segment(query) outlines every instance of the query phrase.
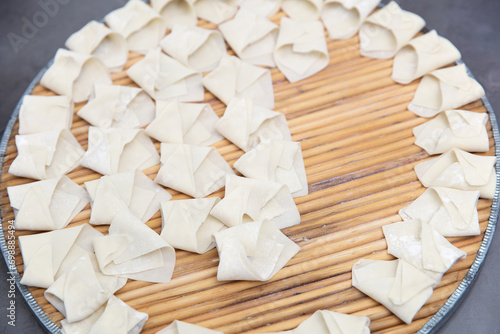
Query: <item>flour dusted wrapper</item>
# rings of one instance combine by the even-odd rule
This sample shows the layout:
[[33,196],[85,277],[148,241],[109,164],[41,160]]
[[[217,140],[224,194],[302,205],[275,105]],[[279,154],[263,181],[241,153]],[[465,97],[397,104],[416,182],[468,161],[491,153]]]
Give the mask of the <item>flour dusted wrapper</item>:
[[265,17],[269,17],[273,15],[278,12],[282,4],[282,0],[236,0],[239,4],[241,9],[249,10],[257,14]]
[[174,320],[170,325],[159,331],[155,334],[224,334],[221,332],[212,330],[199,326],[191,324],[177,320]]
[[25,95],[23,98],[19,114],[19,127],[18,134],[23,135],[54,130],[70,129],[72,124],[73,116],[73,104],[70,98],[66,96],[47,96]]
[[320,14],[323,4],[323,0],[282,0],[281,8],[289,17],[295,20],[302,21],[311,21],[319,19]]
[[238,9],[238,5],[236,0],[194,0],[194,5],[195,11],[198,17],[206,20],[215,24],[219,24],[229,19],[236,13]]
[[192,25],[197,25],[197,19],[195,9],[193,4],[193,0],[152,0],[151,5],[154,10],[159,13],[164,20],[168,29],[171,29],[175,24]]

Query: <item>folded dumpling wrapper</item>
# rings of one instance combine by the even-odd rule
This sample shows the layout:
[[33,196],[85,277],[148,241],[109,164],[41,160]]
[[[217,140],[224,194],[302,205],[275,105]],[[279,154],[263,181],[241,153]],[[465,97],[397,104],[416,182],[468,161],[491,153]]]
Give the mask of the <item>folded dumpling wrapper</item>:
[[249,10],[257,14],[262,16],[269,17],[273,15],[281,9],[282,0],[237,0],[238,3],[241,9]]
[[325,0],[321,13],[321,18],[328,32],[330,39],[346,39],[352,37],[358,32],[361,25],[368,16],[377,6],[381,0]]
[[58,177],[64,175],[72,170],[77,166],[85,152],[71,132],[65,128],[61,130],[54,130],[25,135],[16,135],[15,139],[17,150],[17,156],[12,163],[9,169],[10,174],[21,177],[26,177],[41,180]]
[[65,42],[65,46],[70,50],[81,53],[95,56],[105,64],[111,72],[117,72],[122,70],[128,58],[128,47],[125,38],[119,33],[114,31],[107,27],[102,23],[92,20],[79,30],[71,35]]
[[167,28],[170,29],[176,24],[191,25],[197,25],[197,18],[195,10],[193,3],[193,0],[151,0],[151,5],[154,10],[159,13],[166,23]]
[[278,271],[282,269],[291,258],[300,251],[300,247],[291,240],[278,229],[275,224],[268,220],[260,220],[246,223],[223,230],[214,234],[219,255],[219,264],[217,274],[218,281],[239,280],[266,281],[272,278]]
[[129,50],[144,54],[156,47],[165,34],[167,29],[167,23],[162,17],[143,1],[137,0],[130,0],[124,6],[113,11],[107,14],[104,19],[105,23],[113,30],[121,34],[125,39]]
[[161,152],[161,166],[155,179],[155,182],[183,193],[196,198],[204,197],[220,189],[225,185],[226,175],[235,173],[220,154],[215,147],[208,147],[185,144],[180,144],[162,143],[160,148]]
[[226,54],[226,45],[221,33],[217,30],[206,29],[196,26],[175,24],[169,34],[160,41],[160,45],[163,51],[186,66],[199,72],[204,72],[212,70],[218,65],[223,55]]
[[45,96],[25,95],[22,101],[19,114],[19,128],[18,133],[22,135],[53,130],[71,129],[73,117],[73,104],[70,98],[66,96]]
[[282,0],[281,9],[291,18],[298,21],[311,21],[319,19],[321,10],[323,5],[323,0]]
[[202,146],[209,146],[223,139],[223,137],[216,131],[215,126],[219,118],[208,103],[201,104],[189,103],[183,103],[176,100],[158,101],[156,108],[156,117],[148,126],[145,130],[148,135],[161,142],[181,144],[188,144]]
[[486,126],[489,118],[487,113],[480,113],[463,110],[447,110],[438,114],[435,118],[413,128],[413,133],[416,138],[415,145],[422,147],[428,154],[438,154],[443,153],[453,148],[458,148],[470,152],[487,152],[489,149],[489,138]]
[[238,9],[238,5],[236,0],[194,0],[194,5],[195,11],[198,17],[206,20],[215,24],[219,24],[231,18],[236,13]]
[[170,325],[159,331],[155,334],[223,334],[223,332],[216,331],[212,330],[199,326],[191,324],[178,320],[174,320]]
[[225,197],[212,208],[211,214],[229,227],[240,225],[249,221],[268,220],[276,225],[280,229],[299,224],[300,222],[300,215],[294,201],[291,193],[287,186],[271,181],[264,181],[236,176],[237,175],[228,175],[226,180]]
[[274,58],[277,66],[280,70],[290,82],[295,82],[309,77],[325,68],[329,62],[329,55],[323,25],[318,21],[299,22],[284,16],[281,20],[279,33],[274,54]]
[[255,105],[265,108],[274,108],[274,96],[272,79],[270,70],[253,65],[234,56],[224,55],[221,60],[218,67],[203,77],[202,82],[205,87],[225,104],[228,105],[234,97],[251,99]]
[[160,157],[154,145],[151,140],[142,129],[108,128],[100,128],[90,126],[88,135],[89,141],[88,148],[81,160],[80,164],[85,167],[92,169],[100,174],[107,175],[133,171],[137,169],[142,170],[154,166],[160,162]]
[[144,223],[148,221],[160,208],[160,203],[170,200],[172,196],[163,188],[154,182],[140,171],[136,170],[135,172],[129,172],[104,176],[96,180],[85,182],[85,186],[91,199],[91,214],[89,223],[96,225],[110,224],[116,213],[125,208],[127,208],[138,218]]
[[76,103],[86,101],[91,96],[94,84],[113,84],[108,69],[97,57],[63,49],[58,49],[55,56],[52,64],[43,75],[40,80],[40,84],[60,95],[64,95],[69,97]]
[[94,239],[93,243],[99,267],[105,275],[118,275],[132,279],[155,283],[165,283],[170,282],[175,264],[175,250],[163,238],[145,224],[144,224],[132,213],[127,209],[121,209],[114,217],[109,228],[109,232],[106,236]]
[[438,157],[417,164],[414,168],[418,178],[425,187],[446,187],[463,190],[480,191],[480,198],[486,198],[490,199],[494,196],[496,184],[496,174],[494,166],[496,162],[496,156],[481,156],[469,153],[459,149],[452,149]]
[[304,196],[308,194],[308,188],[307,177],[304,164],[300,142],[273,140],[273,141],[262,143],[241,156],[234,164],[234,168],[247,177],[265,181],[271,181],[286,185],[294,197]]
[[225,137],[237,146],[246,152],[257,146],[260,143],[265,143],[277,140],[291,141],[291,135],[287,124],[285,115],[257,105],[252,101],[247,99],[234,98],[228,105],[223,116],[216,125],[216,130]]
[[116,85],[98,85],[94,87],[94,97],[90,98],[89,102],[79,110],[77,114],[92,125],[97,127],[106,128],[112,127],[123,128],[139,128],[148,124],[154,119],[155,111],[155,104],[146,92],[139,88]]
[[89,202],[90,198],[85,190],[66,176],[61,176],[56,178],[15,186],[7,187],[10,204],[14,211],[15,217],[14,227],[19,230],[54,230],[61,229],[67,226],[71,221]]
[[399,215],[405,220],[420,219],[423,223],[427,223],[434,228],[445,237],[467,236],[480,235],[481,233],[479,224],[477,206],[479,195],[479,191],[468,191],[442,187],[430,187],[413,202],[399,211]]
[[127,71],[127,75],[155,100],[167,100],[176,98],[183,102],[195,102],[203,100],[204,96],[204,90],[201,81],[202,77],[201,73],[187,67],[177,60],[163,53],[162,53],[160,46],[149,51],[145,57],[130,67]]
[[392,75],[392,79],[397,82],[403,84],[407,84],[418,78],[432,71],[454,62],[461,58],[460,52],[450,41],[443,37],[438,35],[435,30],[431,30],[430,32],[415,38],[398,51],[394,58]]
[[360,38],[360,49],[361,55],[373,58],[388,59],[394,57],[396,53],[418,33],[425,26],[425,22],[419,15],[403,10],[396,2],[391,1],[381,9],[368,16],[360,28],[359,34]]
[[274,60],[273,53],[276,43],[279,27],[268,19],[251,11],[242,8],[237,13],[235,17],[231,20],[219,25],[219,29],[230,46],[241,59],[255,65],[261,65],[271,67],[275,67],[276,65]]
[[420,82],[415,93],[414,97],[407,108],[418,116],[427,117],[432,117],[445,110],[458,108],[482,98],[485,94],[483,87],[473,78],[468,75],[466,65],[463,64],[436,70],[424,76]]
[[388,247],[388,253],[411,264],[438,282],[441,280],[442,275],[452,267],[458,260],[467,256],[465,252],[452,245],[449,241],[429,224],[422,222],[418,219],[400,222],[383,226],[383,231]]
[[161,203],[162,230],[161,235],[169,244],[175,248],[201,254],[205,253],[216,246],[212,235],[226,226],[209,212],[221,199],[217,197],[207,198],[180,200],[165,202]]
[[137,311],[115,296],[111,296],[105,305],[103,305],[88,317],[80,321],[69,323],[66,319],[60,320],[64,334],[80,334],[87,333],[91,334],[110,333],[139,334],[148,318],[148,314]]
[[387,308],[405,323],[410,324],[418,311],[432,295],[436,281],[404,260],[383,261],[373,260],[361,259],[352,267],[352,285]]

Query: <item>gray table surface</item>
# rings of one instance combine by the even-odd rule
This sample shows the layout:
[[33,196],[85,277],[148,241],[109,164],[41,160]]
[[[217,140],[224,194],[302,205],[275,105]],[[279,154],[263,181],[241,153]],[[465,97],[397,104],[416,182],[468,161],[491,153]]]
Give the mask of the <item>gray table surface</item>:
[[[68,36],[92,19],[100,20],[106,13],[123,5],[126,0],[88,0],[84,1],[68,0],[1,0],[0,5],[0,102],[0,132],[3,132],[10,115],[28,85],[35,76],[54,55],[57,49],[63,45]],[[492,0],[442,0],[438,1],[426,0],[398,0],[402,7],[420,15],[426,20],[428,27],[436,29],[439,34],[449,39],[462,52],[462,58],[484,88],[498,119],[500,114],[500,21],[498,17],[500,13],[500,1]],[[461,333],[500,333],[500,232],[497,232],[478,278],[463,302],[438,332],[442,334]],[[7,309],[9,301],[8,295],[7,268],[4,261],[0,258],[0,333],[43,333],[42,329],[21,296],[17,294],[15,298],[16,306],[16,327],[8,326]],[[13,38],[15,33],[20,38]],[[27,26],[32,23],[31,30]]]

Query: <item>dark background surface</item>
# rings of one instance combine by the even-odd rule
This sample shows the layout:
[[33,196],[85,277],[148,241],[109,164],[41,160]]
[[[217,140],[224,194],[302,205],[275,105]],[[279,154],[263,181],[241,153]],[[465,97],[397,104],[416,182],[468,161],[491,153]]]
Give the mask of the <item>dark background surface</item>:
[[[13,110],[30,82],[53,56],[58,48],[63,46],[68,36],[92,19],[100,20],[110,11],[123,5],[126,0],[88,0],[84,1],[70,0],[1,0],[0,7],[0,129],[2,133]],[[461,51],[463,59],[477,79],[482,84],[499,119],[500,111],[500,0],[441,0],[437,1],[425,0],[398,0],[403,8],[421,15],[427,21],[427,27],[436,29],[439,34],[447,38]],[[497,232],[478,278],[464,301],[452,316],[438,332],[439,334],[474,333],[500,333],[500,232]],[[7,268],[4,260],[0,258],[0,333],[43,333],[42,329],[19,293],[16,296],[16,327],[8,326],[7,309],[9,304],[7,274]],[[24,37],[14,47],[8,37],[10,32]],[[38,24],[35,30],[21,32],[27,21]],[[45,8],[50,15],[44,15],[44,4],[53,4]]]

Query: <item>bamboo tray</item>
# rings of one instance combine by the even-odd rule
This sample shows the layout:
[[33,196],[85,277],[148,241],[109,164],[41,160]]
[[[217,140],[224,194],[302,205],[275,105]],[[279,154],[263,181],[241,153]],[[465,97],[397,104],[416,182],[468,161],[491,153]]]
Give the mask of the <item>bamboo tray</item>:
[[[454,245],[468,253],[467,258],[459,261],[447,272],[429,300],[417,314],[412,324],[406,325],[382,306],[351,286],[351,267],[361,258],[390,260],[381,227],[400,220],[398,210],[416,199],[425,190],[412,170],[415,165],[431,157],[414,144],[413,127],[427,121],[406,110],[420,80],[404,86],[391,81],[392,60],[379,60],[362,57],[359,52],[359,37],[355,36],[347,40],[328,41],[330,60],[328,67],[310,78],[290,84],[276,68],[272,70],[276,103],[275,110],[285,114],[294,141],[301,141],[309,186],[309,195],[295,199],[301,215],[301,224],[283,230],[302,250],[268,282],[217,282],[216,277],[218,258],[216,249],[202,255],[176,250],[177,261],[172,281],[166,284],[155,284],[131,280],[115,295],[137,310],[150,314],[142,333],[154,333],[177,319],[227,333],[261,333],[292,329],[318,309],[327,309],[355,315],[365,315],[371,318],[370,331],[380,333],[427,333],[436,330],[449,316],[476,276],[493,235],[498,214],[498,185],[494,200],[479,200],[478,207],[482,236],[449,238]],[[4,135],[1,149],[4,154],[0,182],[0,203],[3,230],[0,234],[0,245],[5,256],[7,250],[4,234],[14,217],[5,188],[33,181],[12,176],[7,171],[17,153],[14,138],[18,130],[18,105]],[[45,290],[18,285],[20,291],[48,331],[57,333],[63,316],[42,297]],[[498,130],[494,115],[487,101],[483,99],[460,109],[489,113],[490,121],[487,126],[490,137],[490,151],[484,155],[498,155]],[[244,153],[229,141],[224,140],[214,145],[231,166]],[[85,103],[76,104],[72,132],[86,150],[88,124],[75,114]],[[125,74],[125,70],[142,58],[139,54],[132,53],[123,72],[112,74],[113,84],[136,86]],[[83,167],[79,167],[67,175],[80,185],[101,175]],[[46,68],[34,80],[26,94],[55,95],[37,83]],[[207,91],[204,100],[211,104],[218,116],[222,116],[225,106]],[[88,222],[91,210],[88,205],[69,226],[74,226]],[[23,262],[16,240],[17,282],[23,271]],[[160,233],[161,219],[159,212],[146,224]],[[153,179],[159,168],[155,166],[143,171]],[[169,189],[175,200],[189,197]],[[216,28],[211,24],[200,21],[201,27]],[[30,234],[30,231],[16,231],[16,236]],[[107,226],[96,226],[99,231],[107,233]],[[277,23],[283,14],[279,13],[272,18]],[[223,197],[223,190],[211,195]]]

